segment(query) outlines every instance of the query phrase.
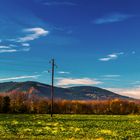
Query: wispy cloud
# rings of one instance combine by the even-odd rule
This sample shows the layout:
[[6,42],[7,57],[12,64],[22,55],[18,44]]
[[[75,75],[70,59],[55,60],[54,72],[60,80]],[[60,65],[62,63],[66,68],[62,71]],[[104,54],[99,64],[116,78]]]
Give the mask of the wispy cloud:
[[60,74],[70,74],[70,72],[62,71],[57,72]]
[[0,49],[9,49],[11,47],[9,46],[0,46]]
[[138,85],[140,85],[140,81],[135,81],[130,84],[137,86]]
[[11,53],[19,51],[18,50],[14,48],[12,47],[14,46],[8,45],[10,46],[6,45],[1,45],[0,48],[0,53]]
[[23,32],[27,34],[26,35],[22,37],[19,37],[15,39],[9,39],[5,40],[10,42],[10,44],[8,45],[4,45],[6,46],[2,45],[0,47],[0,53],[7,53],[18,52],[22,52],[22,51],[26,52],[30,51],[31,47],[30,49],[30,44],[27,42],[32,41],[39,38],[43,36],[45,36],[49,34],[49,31],[46,30],[42,28],[38,27],[36,28],[32,28],[24,29]]
[[140,87],[135,87],[137,88],[132,87],[134,88],[108,88],[108,90],[109,90],[116,93],[121,95],[130,97],[140,99]]
[[11,53],[19,51],[15,49],[7,49],[9,50],[5,49],[1,49],[0,52],[1,53]]
[[119,56],[125,54],[122,52],[118,53],[114,53],[110,54],[103,58],[100,58],[99,61],[108,61],[117,59]]
[[33,78],[34,79],[38,78],[40,75],[34,75],[30,76],[26,75],[25,76],[21,76],[13,77],[4,78],[0,78],[0,81],[5,81],[14,80],[27,79]]
[[11,45],[7,46],[0,46],[0,53],[12,53],[25,51],[24,52],[30,51],[30,47],[19,48],[18,46],[14,45],[9,44]]
[[130,18],[135,17],[132,15],[124,14],[116,13],[112,13],[114,14],[107,15],[97,19],[92,22],[95,24],[105,24],[119,22],[123,21]]
[[42,36],[47,36],[45,35],[49,34],[49,31],[46,30],[42,28],[31,28],[27,29],[24,29],[23,32],[28,33],[29,33],[29,34],[23,37],[18,38],[17,41],[18,42],[26,42],[31,41],[37,39]]
[[56,1],[53,1],[49,2],[45,2],[44,5],[51,6],[76,6],[78,4],[71,2],[66,1],[60,2]]
[[119,75],[104,75],[101,77],[110,78],[117,78],[121,76]]
[[84,78],[57,78],[57,86],[65,86],[80,85],[95,85],[100,84],[103,82],[96,80],[98,79]]
[[17,43],[21,43],[21,45],[25,45],[25,42],[27,45],[27,42],[32,41],[41,37],[41,36],[45,36],[49,34],[49,31],[46,30],[42,28],[38,27],[36,28],[29,28],[22,30],[24,31],[22,32],[27,34],[25,36],[14,39],[8,39],[8,41],[17,42]]
[[25,47],[29,47],[31,45],[28,43],[22,43],[21,45]]

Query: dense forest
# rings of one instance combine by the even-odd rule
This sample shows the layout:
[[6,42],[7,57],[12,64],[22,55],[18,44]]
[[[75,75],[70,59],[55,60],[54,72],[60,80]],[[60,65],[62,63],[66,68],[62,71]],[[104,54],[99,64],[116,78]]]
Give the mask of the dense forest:
[[[54,113],[57,114],[102,114],[117,115],[136,114],[140,114],[140,102],[135,100],[123,100],[119,99],[107,100],[88,100],[90,101],[67,100],[55,99],[54,102]],[[13,93],[5,94],[1,94],[0,99],[0,113],[27,113],[34,114],[32,113],[39,114],[49,114],[50,112],[51,107],[51,103],[50,99],[45,98],[36,96],[29,93],[15,92],[11,92]]]

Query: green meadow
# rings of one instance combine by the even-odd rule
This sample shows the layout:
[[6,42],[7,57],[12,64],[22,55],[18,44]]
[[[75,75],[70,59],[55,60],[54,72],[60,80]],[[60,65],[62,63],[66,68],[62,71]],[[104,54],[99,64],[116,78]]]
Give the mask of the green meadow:
[[5,114],[1,114],[0,117],[0,139],[35,139],[62,140],[64,139],[71,140],[79,139],[88,140],[92,139],[99,140],[140,140],[140,116],[132,115],[125,116],[111,115],[54,115],[52,120],[49,115],[29,115],[24,114],[20,115]]

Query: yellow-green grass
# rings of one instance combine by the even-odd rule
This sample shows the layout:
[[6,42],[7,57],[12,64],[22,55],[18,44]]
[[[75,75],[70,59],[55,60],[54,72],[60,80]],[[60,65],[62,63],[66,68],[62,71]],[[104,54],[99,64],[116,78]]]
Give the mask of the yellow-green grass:
[[122,140],[140,140],[140,116],[132,115],[124,116],[110,115],[54,115],[53,119],[50,118],[50,115],[34,115],[26,114],[14,115],[10,114],[4,115],[6,114],[0,114],[0,139],[6,139],[4,138],[15,139],[23,139],[21,138],[30,139],[36,139],[63,140],[63,139],[70,140],[80,139],[87,140],[93,139],[94,140]]

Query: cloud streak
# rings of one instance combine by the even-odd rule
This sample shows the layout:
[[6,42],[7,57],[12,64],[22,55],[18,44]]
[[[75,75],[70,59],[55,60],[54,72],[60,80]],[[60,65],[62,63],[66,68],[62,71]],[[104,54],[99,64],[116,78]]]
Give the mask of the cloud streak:
[[70,72],[62,71],[57,72],[60,74],[70,74]]
[[1,49],[0,52],[1,53],[11,53],[19,51],[15,49],[7,49],[9,50],[5,49]]
[[125,54],[122,52],[118,53],[116,53],[110,54],[103,58],[100,58],[99,61],[104,61],[104,62],[117,59],[119,56]]
[[0,46],[0,49],[9,49],[11,47],[9,46]]
[[104,16],[93,21],[94,24],[106,24],[110,23],[121,22],[130,18],[134,17],[134,16],[126,14],[115,13],[113,14]]
[[0,81],[5,81],[14,80],[27,79],[31,78],[35,79],[39,77],[41,75],[36,75],[28,76],[24,75],[26,76],[20,76],[14,77],[4,78],[0,78]]
[[31,45],[28,43],[22,43],[21,45],[24,47],[29,47]]
[[103,83],[102,82],[97,80],[97,79],[83,78],[57,78],[58,82],[57,80],[57,86],[65,86],[80,85],[95,85]]
[[0,53],[12,53],[25,51],[24,52],[30,51],[30,47],[26,47],[22,48],[19,49],[16,45],[10,45],[8,46],[0,46]]

